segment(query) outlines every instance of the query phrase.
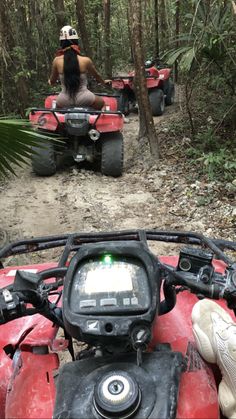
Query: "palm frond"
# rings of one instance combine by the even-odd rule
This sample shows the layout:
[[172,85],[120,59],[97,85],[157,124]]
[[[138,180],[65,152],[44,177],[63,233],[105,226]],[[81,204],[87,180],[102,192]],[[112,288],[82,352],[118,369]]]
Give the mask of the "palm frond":
[[44,147],[44,142],[50,140],[59,142],[62,139],[58,136],[40,133],[33,130],[29,121],[20,119],[9,119],[5,118],[0,118],[0,177],[5,176],[10,173],[15,174],[13,165],[20,166],[23,164],[28,164],[32,154],[32,147]]
[[191,68],[194,61],[196,57],[195,49],[193,47],[186,50],[186,51],[182,56],[179,62],[179,66],[183,71],[187,71],[188,72]]
[[174,65],[175,61],[180,59],[181,57],[182,68],[186,70],[190,68],[193,61],[196,55],[194,47],[190,46],[184,46],[170,51],[169,51],[165,59],[169,65]]

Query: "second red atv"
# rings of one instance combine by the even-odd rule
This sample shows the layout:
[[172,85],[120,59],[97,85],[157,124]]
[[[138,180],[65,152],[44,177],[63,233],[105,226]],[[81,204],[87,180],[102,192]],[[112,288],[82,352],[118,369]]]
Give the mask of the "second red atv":
[[[148,92],[150,102],[153,116],[159,116],[163,114],[166,105],[170,105],[174,103],[175,89],[174,84],[171,78],[171,69],[167,67],[159,65],[157,67],[154,61],[149,60],[145,62],[145,69]],[[119,91],[118,108],[124,115],[128,115],[131,109],[135,108],[136,104],[136,101],[134,85],[134,80],[135,72],[133,71],[126,76],[113,77],[112,82],[112,87]]]
[[46,98],[44,108],[32,108],[30,114],[30,120],[37,130],[45,134],[57,134],[63,138],[63,142],[58,143],[50,140],[44,143],[43,147],[34,147],[32,155],[32,168],[36,175],[43,176],[49,176],[55,174],[60,159],[67,157],[78,163],[85,161],[98,164],[102,174],[116,177],[121,175],[123,170],[123,137],[121,131],[123,127],[123,116],[121,112],[117,110],[117,100],[114,96],[102,95],[105,102],[105,110],[100,111],[90,108],[72,107],[63,109],[61,108],[56,109],[56,95],[51,95]]

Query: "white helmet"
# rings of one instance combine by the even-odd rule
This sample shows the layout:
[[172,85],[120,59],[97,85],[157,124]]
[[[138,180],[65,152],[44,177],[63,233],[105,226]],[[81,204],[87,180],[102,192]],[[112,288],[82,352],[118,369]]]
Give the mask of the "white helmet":
[[62,28],[60,31],[60,35],[59,40],[69,40],[78,39],[78,35],[76,30],[70,26],[68,25],[67,25],[63,27]]

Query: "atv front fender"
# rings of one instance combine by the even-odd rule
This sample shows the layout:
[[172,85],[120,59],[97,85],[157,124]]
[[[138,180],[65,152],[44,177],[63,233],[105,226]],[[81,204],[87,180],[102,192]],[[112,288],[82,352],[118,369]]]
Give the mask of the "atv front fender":
[[20,352],[17,362],[12,373],[8,388],[6,400],[5,417],[7,419],[13,418],[15,419],[32,418],[43,419],[52,418],[55,399],[55,391],[54,375],[55,371],[59,366],[59,362],[57,354],[50,353],[50,354],[39,355],[28,352]]

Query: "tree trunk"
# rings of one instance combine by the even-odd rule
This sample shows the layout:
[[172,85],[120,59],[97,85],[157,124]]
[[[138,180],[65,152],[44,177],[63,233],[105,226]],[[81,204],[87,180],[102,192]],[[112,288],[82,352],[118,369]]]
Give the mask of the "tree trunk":
[[148,94],[146,83],[144,64],[144,58],[142,42],[142,17],[141,0],[129,0],[129,13],[132,18],[131,33],[132,42],[134,59],[135,67],[135,77],[136,93],[139,109],[139,138],[145,137],[148,139],[152,156],[156,159],[160,158],[159,157],[159,150],[158,141],[154,125]]
[[104,0],[104,26],[105,46],[105,74],[109,79],[112,75],[111,54],[110,33],[110,0]]
[[[180,31],[180,0],[176,0],[176,10],[175,17],[176,29],[175,33],[176,41],[176,50],[179,46],[179,41],[178,39]],[[179,81],[178,80],[178,63],[176,60],[175,65],[175,82]]]
[[166,18],[166,7],[165,0],[161,0],[159,9],[160,11],[160,24],[161,42],[161,52],[164,53],[166,49],[167,43],[168,32],[168,28]]
[[55,14],[57,23],[58,32],[59,34],[60,29],[67,24],[68,24],[67,19],[66,13],[65,11],[64,0],[53,0],[55,10]]
[[132,64],[134,63],[134,59],[132,43],[132,36],[131,32],[132,20],[130,16],[129,10],[129,6],[127,4],[127,15],[128,31],[129,42],[130,50],[130,56],[131,58],[130,63]]
[[87,56],[88,56],[92,59],[93,57],[92,50],[90,46],[88,34],[85,21],[85,17],[84,0],[77,0],[76,3],[76,9],[78,22],[83,48]]
[[160,54],[159,37],[159,9],[158,0],[155,0],[154,2],[154,6],[155,24],[155,58],[158,59],[160,58]]

